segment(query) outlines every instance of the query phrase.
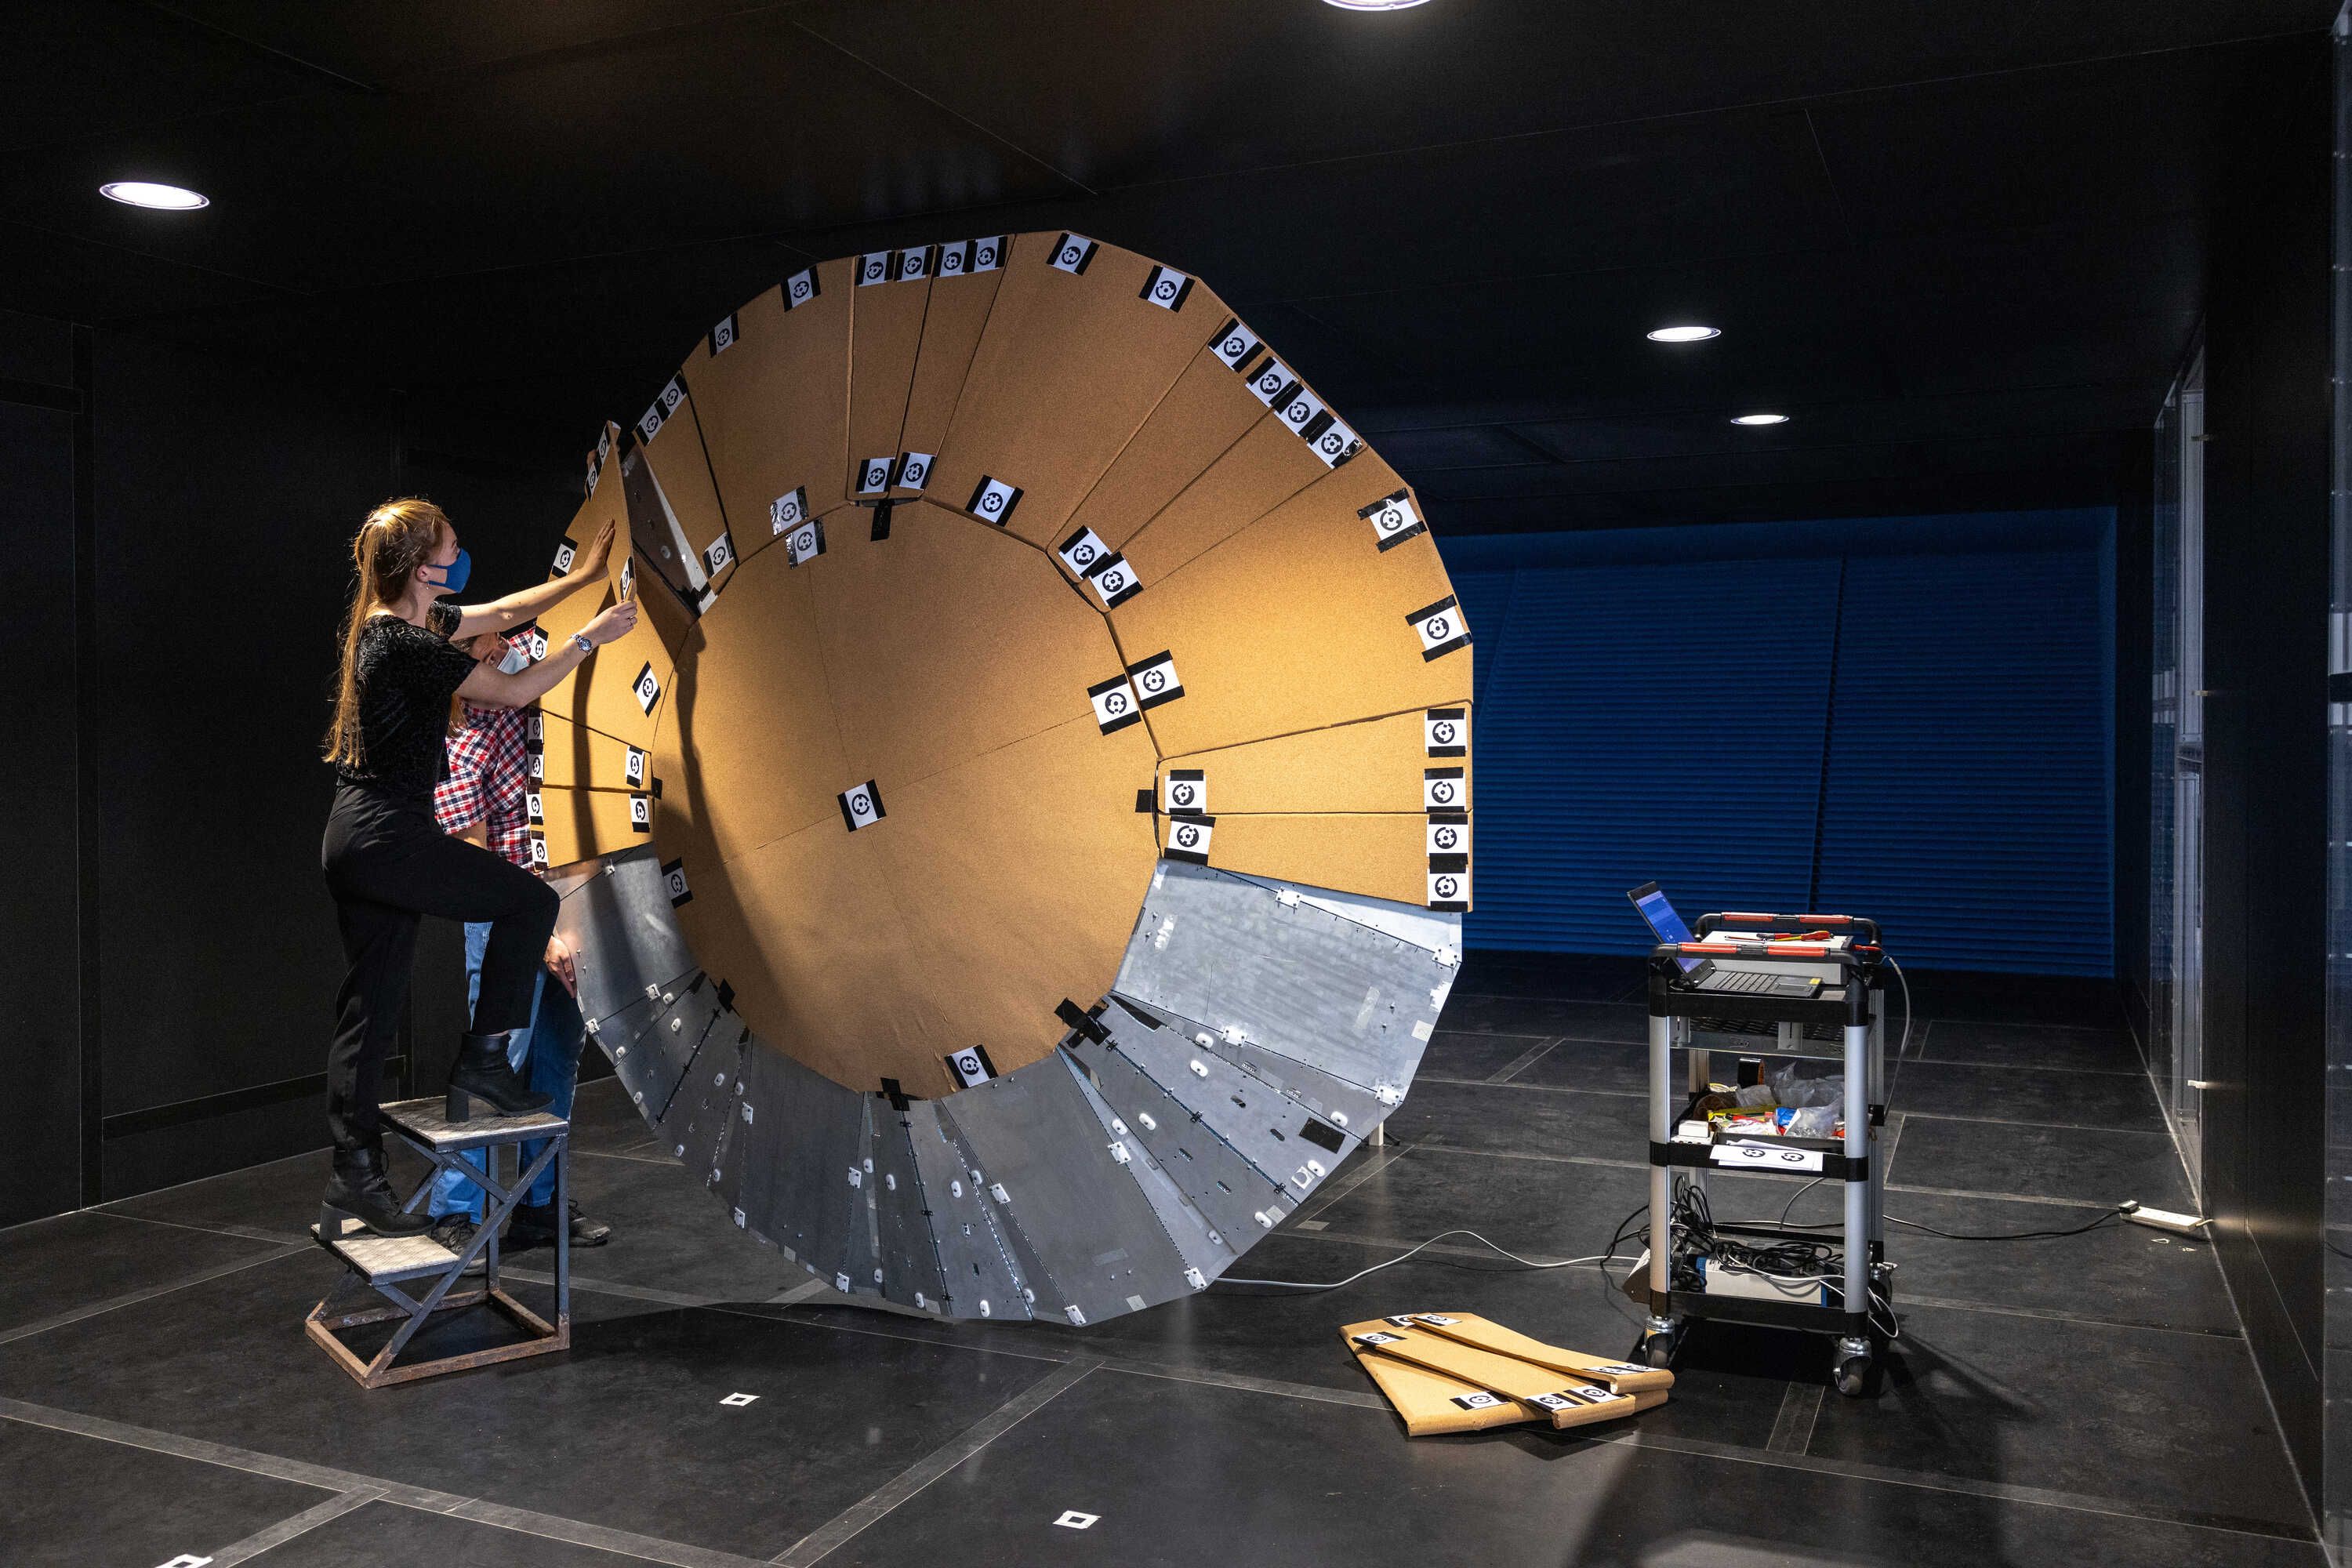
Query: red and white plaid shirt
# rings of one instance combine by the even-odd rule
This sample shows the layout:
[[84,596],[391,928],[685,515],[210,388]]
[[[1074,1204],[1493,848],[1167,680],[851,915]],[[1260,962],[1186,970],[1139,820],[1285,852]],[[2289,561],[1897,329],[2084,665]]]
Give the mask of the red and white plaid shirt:
[[488,710],[465,705],[466,724],[448,738],[446,745],[449,776],[436,787],[434,798],[436,822],[446,832],[455,833],[478,820],[486,825],[488,847],[525,869],[535,869],[529,834],[528,795],[531,788],[527,742],[528,709]]

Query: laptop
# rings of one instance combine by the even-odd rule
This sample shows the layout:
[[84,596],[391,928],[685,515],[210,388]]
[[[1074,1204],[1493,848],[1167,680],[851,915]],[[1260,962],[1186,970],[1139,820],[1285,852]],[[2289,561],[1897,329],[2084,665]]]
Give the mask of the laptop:
[[[1824,981],[1817,972],[1794,971],[1777,963],[1764,968],[1724,966],[1711,959],[1685,954],[1677,956],[1687,986],[1697,991],[1805,999],[1817,995]],[[1628,891],[1627,896],[1661,943],[1687,943],[1696,941],[1688,926],[1654,880]]]

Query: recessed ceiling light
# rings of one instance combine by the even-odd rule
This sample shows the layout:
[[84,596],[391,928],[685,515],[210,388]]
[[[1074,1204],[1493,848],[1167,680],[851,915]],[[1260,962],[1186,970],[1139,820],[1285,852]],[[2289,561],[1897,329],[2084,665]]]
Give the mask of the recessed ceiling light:
[[1785,414],[1759,412],[1735,416],[1729,421],[1737,425],[1752,426],[1773,426],[1787,423],[1790,417]]
[[133,181],[108,183],[100,187],[101,195],[118,203],[147,208],[177,211],[202,209],[211,205],[209,198],[195,191],[168,184]]
[[1721,335],[1720,329],[1698,324],[1668,325],[1651,331],[1645,334],[1650,341],[1671,343],[1693,342],[1712,339]]
[[1386,11],[1409,8],[1426,3],[1426,0],[1326,0],[1326,3],[1345,9],[1359,11]]

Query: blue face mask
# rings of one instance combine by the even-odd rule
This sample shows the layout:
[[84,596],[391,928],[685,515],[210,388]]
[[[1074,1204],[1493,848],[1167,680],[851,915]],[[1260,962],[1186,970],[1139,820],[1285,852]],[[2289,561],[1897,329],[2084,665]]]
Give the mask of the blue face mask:
[[455,560],[446,566],[436,566],[427,563],[418,568],[421,573],[439,573],[438,578],[428,576],[425,579],[428,585],[436,588],[439,595],[452,595],[462,592],[470,579],[470,553],[461,547]]

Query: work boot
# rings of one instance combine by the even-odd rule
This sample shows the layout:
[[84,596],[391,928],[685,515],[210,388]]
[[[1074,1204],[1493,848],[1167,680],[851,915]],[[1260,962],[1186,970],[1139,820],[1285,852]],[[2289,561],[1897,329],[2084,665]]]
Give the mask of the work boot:
[[[430,1231],[433,1239],[453,1254],[461,1254],[472,1244],[479,1227],[468,1214],[454,1213],[433,1221]],[[478,1254],[468,1262],[464,1273],[473,1274],[484,1271],[487,1261],[486,1255]]]
[[531,1091],[507,1062],[507,1034],[467,1034],[462,1037],[460,1051],[449,1079],[445,1111],[448,1122],[464,1123],[480,1108],[500,1115],[521,1115],[547,1110],[553,1097]]
[[[510,1249],[519,1250],[551,1245],[556,1237],[557,1222],[553,1203],[543,1205],[520,1204],[515,1207],[505,1237]],[[583,1215],[576,1201],[568,1205],[568,1220],[571,1244],[575,1247],[595,1247],[604,1245],[612,1234],[609,1226]]]
[[354,1227],[377,1236],[395,1237],[418,1235],[429,1229],[431,1222],[427,1215],[404,1213],[389,1182],[382,1146],[378,1144],[335,1150],[331,1178],[323,1196],[320,1221],[321,1235],[332,1238],[353,1234]]

